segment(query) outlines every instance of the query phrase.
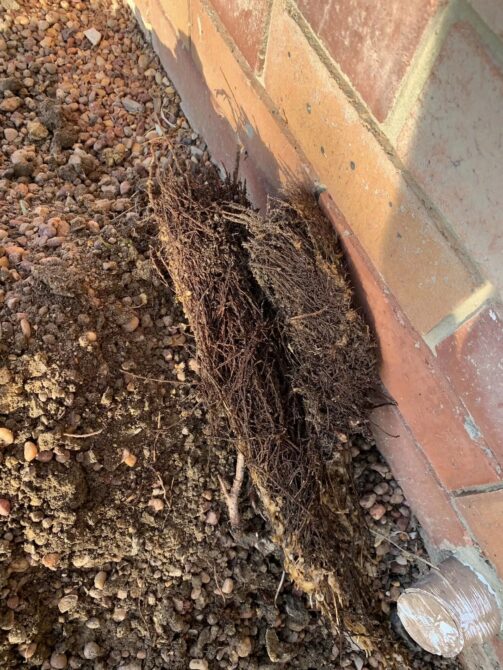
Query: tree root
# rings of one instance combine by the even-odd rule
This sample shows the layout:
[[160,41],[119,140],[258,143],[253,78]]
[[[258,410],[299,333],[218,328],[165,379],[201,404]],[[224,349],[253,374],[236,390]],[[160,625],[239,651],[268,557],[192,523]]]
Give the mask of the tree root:
[[220,476],[218,478],[221,488],[228,510],[229,518],[232,528],[237,528],[240,526],[241,522],[239,511],[239,496],[244,477],[245,467],[244,455],[238,451],[237,456],[235,474],[234,480],[230,492],[227,485]]

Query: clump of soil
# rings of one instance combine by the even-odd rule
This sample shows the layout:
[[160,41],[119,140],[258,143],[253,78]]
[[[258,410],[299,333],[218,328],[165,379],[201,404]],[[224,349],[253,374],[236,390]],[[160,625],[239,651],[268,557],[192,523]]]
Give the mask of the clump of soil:
[[[43,1],[12,3],[0,13],[0,496],[0,667],[10,669],[25,667],[140,670],[225,668],[272,669],[279,662],[294,668],[375,667],[376,661],[334,634],[310,603],[283,574],[282,556],[261,513],[253,488],[246,480],[240,502],[243,533],[237,538],[230,530],[218,477],[230,482],[235,462],[234,444],[230,434],[210,435],[201,398],[193,337],[174,295],[170,280],[158,255],[157,229],[147,205],[146,185],[151,162],[152,140],[169,132],[175,143],[186,148],[185,168],[210,161],[204,141],[192,131],[180,111],[179,99],[126,8],[108,3]],[[386,615],[402,589],[416,576],[421,565],[385,539],[389,537],[416,555],[424,554],[417,528],[396,482],[369,442],[356,439],[350,452],[357,462],[356,481],[368,522],[380,530],[373,586]],[[417,654],[415,668],[451,667]]]

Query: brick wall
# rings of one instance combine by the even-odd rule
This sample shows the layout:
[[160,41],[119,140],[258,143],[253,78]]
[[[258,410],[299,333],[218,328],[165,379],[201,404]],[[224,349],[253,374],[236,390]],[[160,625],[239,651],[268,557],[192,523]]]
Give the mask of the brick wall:
[[[241,168],[254,201],[261,206],[267,194],[292,181],[326,189],[320,199],[346,249],[358,294],[377,335],[382,357],[381,376],[398,406],[377,409],[374,419],[377,439],[422,524],[433,555],[451,552],[487,560],[493,573],[503,580],[503,345],[501,293],[503,289],[503,2],[492,0],[408,0],[406,12],[400,0],[136,0],[136,11],[182,98],[184,111],[219,161],[232,167],[237,146],[241,148]],[[495,654],[503,661],[501,641],[481,652],[486,667],[498,667]]]

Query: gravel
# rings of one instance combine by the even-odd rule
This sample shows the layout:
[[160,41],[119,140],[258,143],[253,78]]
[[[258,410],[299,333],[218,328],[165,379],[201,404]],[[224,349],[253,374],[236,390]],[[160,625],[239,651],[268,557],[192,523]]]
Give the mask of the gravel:
[[[168,134],[187,149],[186,168],[210,160],[205,141],[193,132],[181,111],[178,96],[125,6],[94,1],[42,0],[38,3],[13,3],[0,16],[0,417],[0,664],[5,669],[24,667],[126,670],[236,668],[271,670],[279,662],[298,669],[347,667],[365,670],[382,666],[378,657],[366,659],[348,641],[334,635],[304,595],[283,575],[281,556],[272,541],[254,492],[246,486],[240,503],[244,529],[239,538],[231,534],[217,476],[229,481],[234,465],[234,449],[229,436],[211,437],[197,393],[197,369],[192,338],[157,253],[156,231],[147,207],[148,170],[156,137]],[[372,444],[363,441],[353,445],[356,484],[375,542],[376,561],[372,568],[384,618],[388,616],[401,591],[422,572],[424,552],[417,525],[401,490]],[[456,667],[423,654],[415,655],[415,668]]]

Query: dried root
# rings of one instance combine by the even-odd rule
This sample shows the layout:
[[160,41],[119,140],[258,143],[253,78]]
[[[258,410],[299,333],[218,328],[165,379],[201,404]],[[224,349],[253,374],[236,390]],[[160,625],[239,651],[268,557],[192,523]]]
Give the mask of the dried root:
[[235,475],[232,487],[229,492],[228,487],[220,476],[218,477],[222,492],[228,509],[229,519],[232,528],[236,529],[240,527],[241,521],[239,511],[239,497],[244,478],[245,468],[245,463],[243,454],[238,451],[237,456]]
[[249,208],[243,186],[232,177],[222,181],[214,168],[202,165],[187,173],[178,162],[174,148],[168,146],[174,161],[162,172],[154,162],[149,197],[159,226],[163,257],[194,334],[201,382],[200,392],[213,412],[215,423],[223,421],[239,446],[235,480],[230,490],[221,482],[232,526],[240,525],[238,501],[245,463],[274,533],[274,539],[283,549],[285,570],[322,610],[339,632],[379,661],[381,667],[407,669],[406,653],[380,618],[380,607],[373,597],[371,542],[353,487],[349,441],[352,434],[366,432],[366,399],[375,381],[375,354],[368,330],[353,306],[340,254],[316,210],[306,206],[272,201],[263,219]]

